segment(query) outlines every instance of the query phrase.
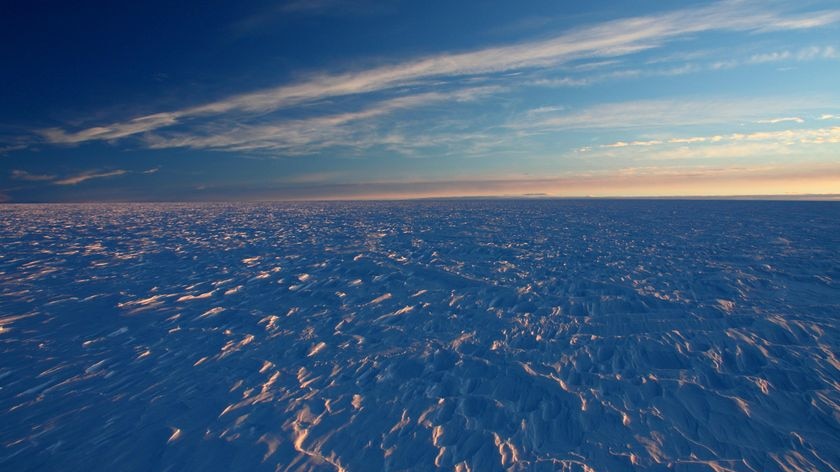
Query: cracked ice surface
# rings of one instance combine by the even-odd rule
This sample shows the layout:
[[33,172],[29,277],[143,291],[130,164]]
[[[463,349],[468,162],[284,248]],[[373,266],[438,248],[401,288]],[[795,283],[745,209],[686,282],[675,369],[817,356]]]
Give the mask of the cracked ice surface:
[[400,470],[751,471],[839,470],[840,466],[840,336],[840,207],[836,203],[671,201],[433,201],[392,203],[2,206],[0,212],[0,467],[4,470],[396,471]]

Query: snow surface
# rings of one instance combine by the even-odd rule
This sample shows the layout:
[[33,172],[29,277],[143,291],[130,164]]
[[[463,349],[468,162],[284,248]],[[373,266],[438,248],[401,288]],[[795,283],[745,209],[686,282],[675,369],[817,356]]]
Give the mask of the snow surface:
[[55,470],[70,471],[376,471],[380,470],[539,471],[840,471],[840,335],[840,207],[837,203],[674,201],[544,201],[540,200],[369,203],[3,206],[0,212],[0,468],[5,471]]

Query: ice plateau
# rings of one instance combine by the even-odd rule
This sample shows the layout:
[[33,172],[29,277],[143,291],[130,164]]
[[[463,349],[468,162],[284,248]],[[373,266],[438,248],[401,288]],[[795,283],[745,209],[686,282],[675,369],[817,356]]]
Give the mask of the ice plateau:
[[827,202],[567,200],[448,201],[227,204],[10,205],[0,207],[0,465],[3,471],[429,471],[840,471],[840,204]]

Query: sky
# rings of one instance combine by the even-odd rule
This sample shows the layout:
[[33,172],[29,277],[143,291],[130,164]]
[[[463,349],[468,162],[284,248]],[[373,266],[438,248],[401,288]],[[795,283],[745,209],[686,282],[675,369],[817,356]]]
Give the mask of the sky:
[[663,196],[840,194],[840,2],[828,1],[537,1],[397,1],[293,0],[284,2],[152,1],[137,2],[3,2],[0,19],[0,202],[195,201],[412,198],[459,196]]

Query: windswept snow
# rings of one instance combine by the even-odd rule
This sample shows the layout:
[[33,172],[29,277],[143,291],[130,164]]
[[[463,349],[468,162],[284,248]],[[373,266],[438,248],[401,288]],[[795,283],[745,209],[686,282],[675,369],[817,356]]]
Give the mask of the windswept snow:
[[451,202],[283,204],[1,206],[0,219],[0,470],[392,471],[424,470],[485,471],[840,471],[840,332],[840,207],[837,203],[672,201],[461,201]]

